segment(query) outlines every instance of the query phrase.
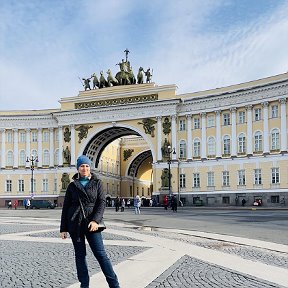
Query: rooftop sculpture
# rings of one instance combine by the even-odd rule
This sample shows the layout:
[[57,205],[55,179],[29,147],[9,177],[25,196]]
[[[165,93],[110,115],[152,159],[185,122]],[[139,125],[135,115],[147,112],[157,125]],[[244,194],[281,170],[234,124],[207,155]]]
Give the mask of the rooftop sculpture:
[[125,61],[124,59],[120,62],[115,65],[119,65],[120,72],[119,70],[114,77],[110,68],[107,72],[107,80],[103,71],[101,70],[99,80],[95,72],[92,74],[90,78],[82,78],[82,81],[79,76],[79,78],[83,86],[85,91],[88,90],[92,90],[90,85],[91,79],[93,84],[92,89],[99,89],[103,88],[116,86],[121,85],[126,85],[143,84],[144,80],[144,73],[146,77],[146,83],[151,83],[152,77],[152,73],[149,67],[146,72],[143,67],[139,67],[137,75],[137,81],[134,75],[130,61],[128,61],[128,54],[131,52],[127,49],[124,51],[125,55]]

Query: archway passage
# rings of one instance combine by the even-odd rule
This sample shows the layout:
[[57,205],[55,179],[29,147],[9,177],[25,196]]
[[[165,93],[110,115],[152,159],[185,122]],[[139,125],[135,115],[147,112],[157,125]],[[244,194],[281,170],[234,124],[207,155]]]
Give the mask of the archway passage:
[[85,148],[83,154],[87,155],[91,160],[94,164],[94,168],[97,168],[98,166],[101,155],[106,146],[115,140],[122,137],[132,135],[140,136],[141,135],[137,132],[129,128],[123,127],[111,127],[100,132],[93,137],[89,142]]
[[137,177],[139,168],[144,161],[152,157],[151,151],[149,150],[147,150],[138,155],[133,161],[130,166],[128,171],[128,175],[132,177]]

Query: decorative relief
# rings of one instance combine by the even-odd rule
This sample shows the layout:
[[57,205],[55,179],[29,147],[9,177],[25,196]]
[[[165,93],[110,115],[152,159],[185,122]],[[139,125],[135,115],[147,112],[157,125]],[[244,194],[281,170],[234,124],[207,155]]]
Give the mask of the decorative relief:
[[145,133],[146,134],[150,134],[152,138],[153,137],[156,135],[154,133],[155,129],[154,124],[155,124],[158,122],[150,118],[146,118],[141,121],[143,122],[138,122],[138,124],[143,125],[143,126]]
[[163,133],[166,135],[170,134],[171,130],[171,122],[170,122],[168,117],[165,117],[164,121],[162,125],[163,129]]
[[64,134],[64,141],[69,143],[71,140],[71,132],[68,127],[66,127],[63,134]]
[[133,149],[127,149],[123,151],[123,153],[124,159],[122,160],[127,161],[130,156],[131,156],[134,151]]
[[93,126],[84,125],[80,125],[79,127],[74,130],[79,131],[78,135],[79,139],[78,143],[81,143],[82,139],[87,138],[88,132],[89,129],[93,127]]
[[129,97],[125,97],[113,99],[109,99],[94,101],[87,102],[75,103],[75,109],[81,109],[97,107],[110,106],[115,106],[119,105],[136,103],[145,102],[150,102],[158,100],[158,95],[156,94],[152,94],[150,95],[135,96]]

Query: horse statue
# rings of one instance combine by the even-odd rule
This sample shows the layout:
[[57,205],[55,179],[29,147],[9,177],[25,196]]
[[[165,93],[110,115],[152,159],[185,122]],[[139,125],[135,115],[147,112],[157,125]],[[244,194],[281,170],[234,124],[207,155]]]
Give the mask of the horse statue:
[[109,68],[108,71],[106,73],[108,74],[107,81],[109,87],[115,86],[119,84],[118,80],[113,76],[111,71]]
[[132,70],[132,68],[129,64],[128,68],[129,80],[131,84],[136,84],[136,79]]
[[100,87],[100,84],[98,79],[95,73],[94,72],[91,76],[92,79],[93,77],[93,89],[96,89]]
[[129,77],[129,73],[122,70],[123,71],[119,71],[116,75],[115,77],[118,81],[119,85],[126,85],[131,84]]
[[104,72],[102,70],[100,73],[100,79],[99,88],[103,88],[108,87],[108,83],[104,76]]
[[143,77],[144,79],[143,72],[144,70],[141,66],[138,71],[137,78],[137,83],[139,84],[143,84]]

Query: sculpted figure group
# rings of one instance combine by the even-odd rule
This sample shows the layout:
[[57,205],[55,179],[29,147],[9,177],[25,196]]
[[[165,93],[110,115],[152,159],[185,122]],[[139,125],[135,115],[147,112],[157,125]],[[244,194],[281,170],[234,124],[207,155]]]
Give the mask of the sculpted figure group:
[[106,72],[108,76],[105,78],[104,72],[101,70],[99,80],[95,72],[92,74],[90,78],[82,78],[83,82],[81,81],[83,86],[85,90],[92,90],[90,85],[91,79],[93,84],[92,89],[98,89],[120,85],[143,84],[144,82],[144,73],[146,78],[146,83],[151,83],[152,78],[152,74],[149,67],[145,72],[143,67],[139,67],[137,75],[137,80],[135,77],[130,62],[127,58],[129,52],[127,49],[124,51],[126,54],[126,62],[123,58],[121,62],[120,62],[115,65],[119,65],[120,70],[114,77],[110,69]]

